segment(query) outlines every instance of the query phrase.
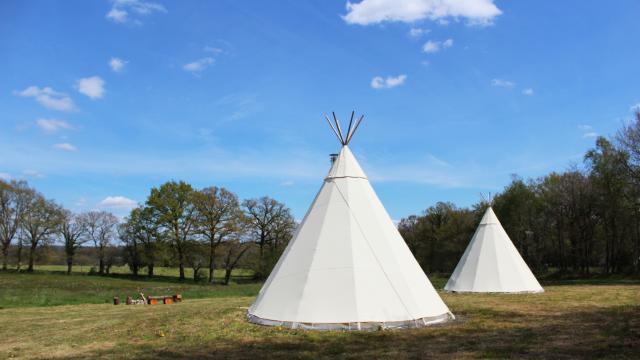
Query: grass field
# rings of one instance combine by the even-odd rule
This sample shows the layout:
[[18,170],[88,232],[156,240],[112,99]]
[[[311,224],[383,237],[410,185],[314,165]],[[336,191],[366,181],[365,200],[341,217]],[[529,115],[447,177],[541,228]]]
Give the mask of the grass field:
[[[245,314],[261,284],[203,285],[162,280],[146,281],[115,277],[103,277],[36,272],[32,274],[0,273],[0,358],[134,358],[138,359],[167,358],[187,359],[210,358],[250,359],[261,358],[340,358],[351,359],[380,358],[411,359],[432,357],[457,358],[640,358],[640,282],[636,280],[608,280],[547,283],[543,294],[499,295],[441,294],[458,319],[446,325],[412,330],[368,332],[313,332],[279,329],[254,325],[245,322]],[[186,302],[168,306],[114,306],[106,303],[115,294],[134,293],[142,288],[149,293],[179,291],[185,294]],[[445,279],[433,278],[436,287],[441,287]],[[27,300],[35,294],[38,301]]]

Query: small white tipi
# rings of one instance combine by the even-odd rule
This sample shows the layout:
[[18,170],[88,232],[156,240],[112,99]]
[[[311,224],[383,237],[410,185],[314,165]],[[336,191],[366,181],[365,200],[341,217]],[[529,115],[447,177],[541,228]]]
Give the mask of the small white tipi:
[[523,293],[543,292],[543,289],[523,259],[503,228],[491,207],[488,207],[475,233],[445,287],[445,291],[459,292]]
[[257,324],[295,328],[357,330],[366,329],[420,327],[449,320],[454,317],[433,287],[407,246],[372,188],[365,174],[347,145],[363,118],[352,129],[353,115],[345,138],[334,113],[335,128],[329,123],[343,145],[308,212],[248,312],[249,321]]

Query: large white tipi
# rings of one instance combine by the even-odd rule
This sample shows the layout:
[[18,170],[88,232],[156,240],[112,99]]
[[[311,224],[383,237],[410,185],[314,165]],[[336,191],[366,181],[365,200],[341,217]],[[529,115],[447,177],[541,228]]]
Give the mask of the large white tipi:
[[491,207],[488,207],[475,233],[445,287],[445,291],[459,292],[523,293],[528,292],[543,292],[543,289],[523,259],[505,231]]
[[343,145],[308,212],[248,312],[249,321],[257,324],[309,329],[336,329],[349,330],[420,327],[453,319],[453,315],[437,293],[405,243],[371,186],[365,174],[347,145],[361,122],[363,117],[352,128],[353,114],[345,137],[334,114],[335,127],[329,123]]

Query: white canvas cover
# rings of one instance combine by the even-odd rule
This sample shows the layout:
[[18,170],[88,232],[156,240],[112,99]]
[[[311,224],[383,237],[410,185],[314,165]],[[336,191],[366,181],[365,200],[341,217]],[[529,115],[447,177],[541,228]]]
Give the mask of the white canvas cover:
[[445,287],[445,291],[458,292],[484,292],[507,293],[538,292],[544,291],[508,236],[491,207],[488,207],[475,233]]
[[311,329],[337,329],[354,330],[386,328],[420,327],[454,318],[436,291],[406,245],[349,148],[344,145],[305,217],[248,312],[249,321],[259,324]]

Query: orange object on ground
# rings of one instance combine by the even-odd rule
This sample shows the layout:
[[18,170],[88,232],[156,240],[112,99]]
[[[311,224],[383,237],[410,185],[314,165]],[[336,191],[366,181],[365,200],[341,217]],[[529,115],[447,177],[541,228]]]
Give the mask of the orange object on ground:
[[170,297],[166,297],[163,299],[163,303],[166,304],[173,304],[173,299]]
[[154,305],[158,304],[158,300],[154,298],[149,298],[149,305]]

